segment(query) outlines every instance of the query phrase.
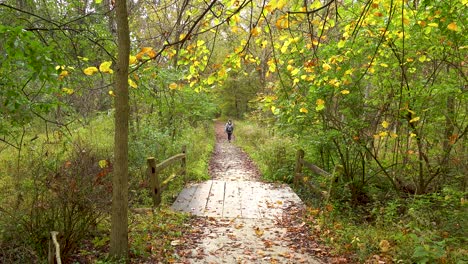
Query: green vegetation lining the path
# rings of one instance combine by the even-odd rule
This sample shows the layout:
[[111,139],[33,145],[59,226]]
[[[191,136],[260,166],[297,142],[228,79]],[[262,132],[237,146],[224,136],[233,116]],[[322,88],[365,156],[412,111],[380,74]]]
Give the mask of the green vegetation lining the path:
[[[322,242],[332,248],[332,253],[339,255],[351,255],[360,263],[382,260],[397,263],[467,263],[467,227],[468,211],[464,193],[457,190],[457,186],[446,186],[440,192],[421,195],[407,196],[379,187],[376,181],[368,184],[366,189],[371,201],[364,204],[358,204],[349,199],[349,185],[338,185],[333,187],[334,194],[327,199],[304,186],[295,189],[308,206],[305,219],[314,233],[318,234]],[[294,169],[295,155],[298,147],[305,144],[285,135],[280,135],[264,124],[246,121],[236,121],[236,143],[249,154],[260,168],[265,180],[291,182]],[[329,179],[317,175],[309,174],[310,181],[314,182],[317,188],[325,192],[329,191]],[[314,159],[310,155],[305,158]]]
[[[0,151],[0,158],[2,165],[0,169],[0,259],[2,263],[23,263],[33,261],[44,261],[47,256],[49,231],[59,231],[63,259],[106,261],[110,230],[109,213],[112,187],[111,182],[113,161],[112,152],[113,116],[105,114],[99,114],[86,125],[69,126],[70,134],[58,130],[47,135],[38,130],[26,135],[27,138],[37,137],[32,141],[27,141],[19,155],[17,151]],[[208,162],[214,147],[214,132],[212,121],[206,121],[193,126],[188,125],[174,139],[169,131],[152,126],[142,127],[139,131],[135,130],[130,136],[129,165],[129,196],[130,212],[135,208],[150,208],[152,204],[146,177],[146,157],[154,156],[161,160],[180,152],[183,145],[187,146],[187,176],[189,180],[198,181],[208,178]],[[162,261],[173,258],[171,241],[176,239],[186,227],[187,215],[175,213],[168,209],[184,185],[182,177],[176,177],[169,185],[167,190],[163,193],[161,210],[154,215],[150,213],[130,213],[129,230],[131,259],[140,260],[148,259]],[[147,115],[142,122],[150,124],[157,120]],[[176,172],[179,167],[164,171],[164,177]]]

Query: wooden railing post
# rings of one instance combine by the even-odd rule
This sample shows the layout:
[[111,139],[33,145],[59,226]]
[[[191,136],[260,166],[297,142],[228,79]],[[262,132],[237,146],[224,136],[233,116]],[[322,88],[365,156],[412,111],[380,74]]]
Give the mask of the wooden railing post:
[[154,208],[158,207],[160,205],[161,201],[161,191],[159,177],[158,173],[158,169],[156,165],[156,160],[154,157],[151,157],[147,158],[147,167],[148,165],[147,172],[150,183],[150,185],[151,195],[153,200],[153,204]]
[[302,163],[305,154],[304,151],[305,150],[300,149],[297,151],[296,158],[296,163],[293,182],[295,186],[298,186],[302,178],[302,173],[303,161]]
[[187,177],[186,160],[186,145],[182,146],[182,152],[184,155],[184,156],[181,161],[182,172],[183,180],[184,178],[184,183],[187,183]]

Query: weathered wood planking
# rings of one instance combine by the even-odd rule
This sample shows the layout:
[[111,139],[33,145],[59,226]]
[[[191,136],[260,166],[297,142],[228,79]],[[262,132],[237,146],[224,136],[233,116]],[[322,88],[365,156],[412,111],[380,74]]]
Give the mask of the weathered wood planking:
[[210,217],[222,217],[224,204],[225,188],[226,182],[224,181],[220,181],[214,180],[209,194],[206,209],[206,211],[204,215]]
[[195,192],[198,188],[199,184],[190,184],[192,185],[187,185],[179,194],[177,198],[171,207],[172,207],[173,210],[185,212],[190,212],[190,208],[188,207],[191,201],[194,197]]
[[218,217],[233,218],[237,217],[246,218],[261,218],[274,219],[281,216],[284,210],[291,204],[302,204],[301,200],[292,190],[288,185],[277,185],[266,183],[251,181],[231,181],[211,180],[206,182],[188,186],[187,188],[183,190],[172,207],[174,210],[188,212],[198,216]]
[[243,182],[231,181],[227,181],[225,187],[224,202],[223,213],[223,217],[230,218],[232,218],[241,217],[241,213],[240,192],[240,187],[239,185]]
[[190,202],[188,206],[189,210],[188,212],[190,212],[195,215],[200,216],[201,216],[205,215],[206,207],[209,196],[213,182],[213,181],[210,180],[199,184],[199,185],[195,193],[194,192],[194,197]]

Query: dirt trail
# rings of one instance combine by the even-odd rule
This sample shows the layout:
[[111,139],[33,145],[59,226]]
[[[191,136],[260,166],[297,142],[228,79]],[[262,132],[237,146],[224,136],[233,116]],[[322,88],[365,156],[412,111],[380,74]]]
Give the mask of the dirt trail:
[[212,180],[202,183],[188,185],[181,193],[172,207],[176,210],[190,212],[197,216],[192,223],[193,230],[184,236],[177,244],[178,263],[321,263],[314,255],[321,251],[305,223],[298,216],[303,210],[302,200],[286,185],[260,182],[260,172],[247,154],[233,144],[227,141],[223,123],[217,122],[216,127],[216,144],[209,170]]

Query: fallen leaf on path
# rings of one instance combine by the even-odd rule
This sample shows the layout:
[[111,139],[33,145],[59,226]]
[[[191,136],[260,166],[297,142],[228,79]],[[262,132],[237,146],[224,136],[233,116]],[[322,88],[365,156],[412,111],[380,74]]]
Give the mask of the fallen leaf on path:
[[264,233],[264,231],[258,227],[254,227],[255,233],[258,237],[261,237]]
[[244,227],[244,224],[242,223],[238,223],[240,224],[236,224],[234,227],[237,229],[240,229]]
[[173,240],[175,241],[171,241],[171,245],[174,246],[176,246],[182,244],[181,240]]

